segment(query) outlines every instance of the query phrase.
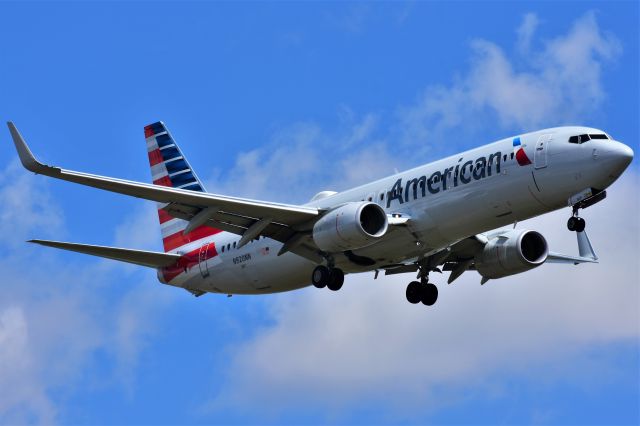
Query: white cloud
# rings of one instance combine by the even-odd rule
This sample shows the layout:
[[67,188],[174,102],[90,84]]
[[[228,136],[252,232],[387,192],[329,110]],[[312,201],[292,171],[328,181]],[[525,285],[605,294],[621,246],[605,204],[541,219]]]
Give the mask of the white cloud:
[[13,248],[17,244],[23,244],[25,239],[30,238],[29,232],[36,226],[40,227],[45,235],[60,234],[63,229],[63,215],[60,209],[50,196],[45,186],[37,183],[38,178],[33,175],[25,173],[19,162],[15,160],[0,172],[0,182],[8,183],[0,187],[0,197],[2,204],[0,211],[0,233],[3,237],[3,243],[9,245]]
[[23,311],[18,307],[12,306],[0,311],[0,422],[7,424],[23,424],[33,420],[45,424],[51,424],[55,415],[55,410],[36,374],[33,369],[33,352],[29,345],[29,329]]
[[[504,371],[534,380],[552,380],[557,373],[589,367],[591,380],[598,380],[598,370],[616,367],[590,357],[588,349],[601,344],[616,342],[638,343],[640,335],[640,311],[638,254],[640,247],[640,230],[638,221],[628,221],[628,212],[637,210],[637,175],[631,175],[615,186],[606,201],[585,211],[591,238],[601,258],[601,264],[579,266],[547,265],[524,274],[490,282],[480,287],[478,273],[468,272],[452,286],[446,286],[446,276],[433,275],[432,279],[440,285],[440,299],[435,307],[414,306],[405,302],[404,289],[411,275],[389,277],[373,281],[372,273],[349,276],[343,289],[337,293],[311,288],[272,299],[272,313],[264,328],[254,338],[235,348],[234,362],[230,367],[228,383],[209,407],[213,409],[244,406],[250,399],[254,410],[283,412],[297,402],[339,414],[342,407],[373,400],[384,401],[383,407],[395,407],[394,415],[411,420],[413,416],[401,414],[406,406],[435,409],[452,402],[465,386],[490,386],[489,379]],[[577,251],[575,236],[564,228],[569,210],[541,217],[519,226],[535,228],[547,235],[554,250]],[[437,399],[427,397],[438,393]]]
[[567,34],[541,42],[542,48],[529,50],[534,41],[535,31],[539,23],[536,14],[527,14],[518,30],[517,47],[521,54],[517,60],[510,59],[503,48],[489,41],[476,39],[472,44],[473,56],[468,70],[460,75],[448,86],[433,86],[424,91],[415,104],[400,108],[399,113],[405,144],[441,139],[446,131],[461,128],[469,133],[490,123],[499,125],[503,129],[524,130],[579,122],[589,118],[600,106],[605,98],[601,75],[602,64],[618,57],[621,51],[620,43],[614,36],[600,29],[593,12],[589,12],[575,21]]
[[[0,309],[0,424],[51,423],[56,422],[58,401],[52,391],[73,393],[88,380],[83,374],[91,365],[98,350],[115,361],[101,367],[101,374],[91,380],[108,382],[131,392],[135,385],[134,371],[140,355],[158,324],[158,310],[165,306],[170,293],[159,292],[155,281],[155,271],[117,268],[96,259],[83,264],[61,261],[62,252],[25,244],[24,240],[35,235],[59,235],[65,229],[60,207],[49,192],[43,178],[26,174],[15,161],[0,173],[0,177],[11,175],[11,179],[0,179],[0,192],[3,202],[0,206],[0,226],[3,236],[0,264],[2,271]],[[125,246],[137,245],[142,248],[152,244],[149,235],[159,240],[157,223],[151,233],[149,222],[157,222],[154,209],[150,208],[137,213],[117,229],[115,240]],[[109,292],[124,276],[125,282],[115,295]],[[70,259],[81,259],[80,255],[71,254]]]
[[537,28],[539,24],[539,20],[536,14],[531,13],[527,13],[524,17],[521,26],[517,30],[517,37],[518,35],[517,44],[518,48],[521,54],[528,54],[530,50],[532,39]]
[[407,164],[402,159],[402,152],[389,152],[386,141],[376,138],[377,121],[373,114],[366,114],[360,117],[348,109],[342,108],[340,112],[342,122],[340,128],[334,132],[328,132],[314,123],[300,123],[292,125],[277,132],[266,146],[247,152],[239,154],[232,169],[224,174],[218,173],[205,184],[210,191],[225,194],[278,201],[303,203],[307,201],[320,190],[342,190],[392,173],[395,167],[401,167]]

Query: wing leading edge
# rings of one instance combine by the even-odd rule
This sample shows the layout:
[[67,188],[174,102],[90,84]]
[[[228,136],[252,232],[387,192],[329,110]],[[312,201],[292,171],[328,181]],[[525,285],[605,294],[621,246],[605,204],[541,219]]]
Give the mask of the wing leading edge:
[[31,172],[108,191],[161,203],[165,205],[163,209],[171,216],[189,221],[193,220],[242,236],[255,229],[258,223],[270,222],[261,230],[260,235],[268,237],[289,245],[288,250],[319,263],[322,259],[310,236],[310,229],[323,211],[310,207],[261,201],[174,188],[108,177],[73,171],[47,165],[37,160],[16,127],[12,122],[8,122],[8,127],[20,159],[24,167]]

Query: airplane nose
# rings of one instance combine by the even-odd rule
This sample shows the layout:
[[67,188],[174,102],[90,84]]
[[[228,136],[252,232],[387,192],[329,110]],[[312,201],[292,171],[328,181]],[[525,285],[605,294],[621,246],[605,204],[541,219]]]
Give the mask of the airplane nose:
[[631,162],[633,160],[634,154],[633,150],[628,146],[622,143],[617,143],[614,150],[614,155],[616,159],[620,164],[621,168],[625,169]]
[[632,160],[634,156],[633,150],[628,146],[620,142],[610,141],[606,151],[606,157],[608,157],[608,163],[613,166],[614,172],[619,175],[628,167]]

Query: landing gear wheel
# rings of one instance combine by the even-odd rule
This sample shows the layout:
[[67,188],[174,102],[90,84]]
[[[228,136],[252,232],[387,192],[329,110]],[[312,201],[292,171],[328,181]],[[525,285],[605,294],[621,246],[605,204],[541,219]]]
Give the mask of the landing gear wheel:
[[433,283],[428,283],[421,286],[420,300],[424,305],[431,306],[437,301],[438,295],[438,289]]
[[324,288],[329,283],[330,279],[330,269],[323,265],[318,265],[314,270],[312,274],[312,281],[313,285],[317,288]]
[[416,304],[420,302],[421,298],[421,285],[418,281],[413,281],[407,286],[406,291],[406,298],[409,303]]
[[341,289],[343,285],[344,281],[344,274],[342,270],[337,268],[332,268],[330,272],[329,280],[327,284],[327,288],[333,291],[336,291]]
[[570,231],[583,232],[586,226],[586,221],[582,218],[576,216],[572,216],[568,221],[567,223],[567,227]]

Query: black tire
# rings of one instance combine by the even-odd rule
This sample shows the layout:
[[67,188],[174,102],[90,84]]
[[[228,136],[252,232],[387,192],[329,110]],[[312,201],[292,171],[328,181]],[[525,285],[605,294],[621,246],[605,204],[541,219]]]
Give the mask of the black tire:
[[312,274],[312,281],[313,285],[317,288],[324,288],[328,284],[330,277],[330,269],[323,265],[318,265],[314,270]]
[[422,286],[420,294],[420,300],[423,304],[427,306],[431,306],[437,302],[438,296],[438,289],[435,285],[431,283],[426,283],[428,284]]
[[586,221],[582,218],[577,218],[577,223],[575,229],[576,232],[583,232],[585,229],[586,225]]
[[409,303],[416,304],[420,302],[421,296],[420,298],[421,292],[421,285],[418,281],[413,281],[407,286],[406,291],[406,298]]
[[330,275],[329,280],[327,284],[327,288],[333,291],[337,291],[341,289],[343,285],[344,281],[344,274],[342,270],[337,268],[330,269]]
[[567,227],[569,231],[575,231],[578,224],[578,218],[574,216],[571,216],[567,222]]

